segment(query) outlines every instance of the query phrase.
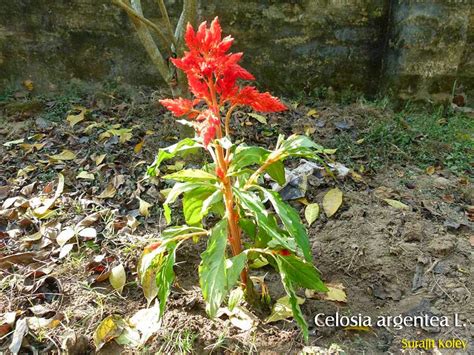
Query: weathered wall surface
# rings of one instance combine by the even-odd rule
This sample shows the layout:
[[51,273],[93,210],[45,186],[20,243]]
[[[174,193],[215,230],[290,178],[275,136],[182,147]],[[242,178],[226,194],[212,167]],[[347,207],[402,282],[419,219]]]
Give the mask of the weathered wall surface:
[[[200,19],[209,19],[218,14],[226,30],[236,38],[235,50],[246,52],[244,63],[257,77],[262,85],[278,92],[295,93],[321,86],[332,86],[336,91],[350,88],[370,94],[389,88],[404,97],[437,97],[451,91],[455,82],[458,89],[470,92],[474,78],[474,7],[469,0],[421,1],[359,0],[294,0],[290,1],[270,0],[201,0]],[[121,80],[132,85],[160,86],[161,80],[134,33],[126,15],[107,0],[17,0],[0,2],[0,84],[4,86],[27,79],[33,80],[39,90],[61,85],[73,78],[89,81]],[[168,6],[175,19],[181,5],[181,0],[168,0]],[[147,11],[146,16],[159,23],[159,13]],[[145,10],[156,7],[152,0],[143,0]]]

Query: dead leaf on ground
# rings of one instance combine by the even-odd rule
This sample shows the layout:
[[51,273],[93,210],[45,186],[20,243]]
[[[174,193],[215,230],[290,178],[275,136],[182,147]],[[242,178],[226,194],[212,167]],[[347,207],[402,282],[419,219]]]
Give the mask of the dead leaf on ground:
[[308,205],[307,205],[305,209],[305,216],[307,223],[308,221],[308,226],[312,226],[311,225],[319,216],[320,209],[318,204],[316,203],[312,203]]
[[120,293],[122,293],[124,287],[126,282],[126,273],[123,264],[120,264],[112,268],[109,278],[110,283],[113,287],[116,290]]
[[409,208],[409,206],[399,201],[391,199],[384,199],[385,202],[391,206],[397,209],[401,209],[408,210]]
[[[292,317],[293,315],[292,309],[289,300],[289,296],[284,296],[276,301],[272,309],[270,316],[266,318],[265,323],[269,323],[274,322]],[[297,297],[297,303],[301,305],[306,301],[303,298]]]
[[98,198],[105,199],[112,198],[114,197],[117,191],[113,184],[109,184],[106,188],[101,194],[96,197]]
[[121,316],[117,315],[112,315],[105,318],[99,325],[94,333],[93,337],[95,346],[98,351],[108,342],[121,335],[124,329],[125,323]]
[[328,218],[332,217],[338,210],[340,207],[342,203],[343,199],[343,195],[342,191],[337,188],[333,188],[326,193],[323,199],[323,207],[326,214]]
[[86,171],[82,171],[75,177],[78,179],[94,180],[95,179],[94,174],[91,173]]
[[64,175],[60,173],[58,175],[58,185],[54,196],[44,201],[43,206],[37,208],[32,212],[35,216],[39,217],[43,216],[49,212],[47,211],[51,208],[62,193],[64,188]]
[[329,301],[342,302],[347,303],[347,296],[345,292],[345,288],[342,283],[334,284],[329,283],[325,284],[328,289],[328,291],[324,293],[311,290],[307,289],[305,291],[305,297],[312,299],[320,299]]
[[75,110],[80,112],[76,114],[69,114],[66,119],[70,124],[70,126],[71,128],[78,123],[84,120],[85,118],[85,114],[87,110],[83,107],[76,107]]
[[67,161],[76,159],[76,154],[70,150],[66,149],[61,152],[61,153],[54,155],[50,155],[49,158],[53,161]]
[[21,348],[22,343],[25,336],[28,332],[28,327],[27,320],[23,318],[24,319],[21,319],[16,322],[15,329],[9,349],[13,354],[18,354]]
[[139,211],[142,216],[147,217],[151,214],[150,213],[149,210],[151,206],[152,208],[152,204],[138,197],[139,201]]

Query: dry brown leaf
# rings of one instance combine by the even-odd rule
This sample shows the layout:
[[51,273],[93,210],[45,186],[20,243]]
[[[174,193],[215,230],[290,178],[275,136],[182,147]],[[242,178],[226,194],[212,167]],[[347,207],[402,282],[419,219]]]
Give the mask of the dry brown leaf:
[[96,197],[98,198],[105,199],[114,197],[117,191],[113,184],[111,182],[101,194]]
[[73,160],[76,158],[76,154],[70,150],[66,149],[59,154],[49,156],[50,159],[54,161],[66,161]]
[[139,211],[142,216],[147,217],[150,215],[149,209],[153,205],[144,200],[139,197],[138,196],[139,202]]

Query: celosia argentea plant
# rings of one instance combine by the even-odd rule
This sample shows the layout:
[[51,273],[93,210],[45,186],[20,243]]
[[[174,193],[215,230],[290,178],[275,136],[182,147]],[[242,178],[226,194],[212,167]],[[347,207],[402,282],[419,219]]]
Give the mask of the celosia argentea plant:
[[[187,169],[167,175],[162,178],[176,181],[163,204],[164,212],[167,222],[171,223],[171,210],[169,206],[182,194],[182,204],[186,225],[170,227],[162,232],[159,240],[146,248],[139,262],[139,277],[148,301],[158,297],[162,315],[174,278],[175,251],[188,239],[207,238],[207,248],[201,255],[199,270],[200,284],[208,315],[213,317],[231,290],[237,286],[249,292],[254,290],[249,277],[249,265],[270,264],[279,272],[295,318],[307,337],[307,326],[297,301],[295,289],[299,287],[323,292],[327,290],[312,262],[312,256],[307,232],[296,211],[284,202],[278,193],[260,185],[265,173],[282,186],[285,182],[284,159],[291,157],[301,157],[320,160],[321,147],[305,136],[293,135],[287,138],[279,136],[275,149],[269,150],[263,147],[233,144],[229,132],[229,126],[233,111],[238,107],[246,106],[260,112],[275,112],[287,110],[285,105],[267,92],[261,93],[253,86],[240,86],[238,82],[242,80],[254,80],[253,75],[239,65],[243,53],[228,53],[234,39],[229,36],[222,38],[220,26],[217,17],[208,28],[206,22],[202,23],[196,33],[189,24],[184,38],[189,49],[182,58],[172,59],[175,66],[184,71],[194,98],[166,99],[159,101],[177,117],[182,118],[179,122],[194,127],[196,134],[195,139],[187,138],[172,146],[159,150],[155,161],[148,171],[148,175],[156,175],[162,161],[202,148],[209,153],[213,162],[204,165],[202,169]],[[202,227],[203,219],[210,215],[217,217],[206,220],[218,220],[208,231]]]

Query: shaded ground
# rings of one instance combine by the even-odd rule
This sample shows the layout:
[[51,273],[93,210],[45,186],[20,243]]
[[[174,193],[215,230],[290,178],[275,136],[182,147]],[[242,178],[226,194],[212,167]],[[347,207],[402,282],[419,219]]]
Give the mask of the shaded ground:
[[[324,103],[313,107],[294,103],[292,111],[268,117],[268,124],[263,125],[241,111],[236,114],[233,131],[241,139],[261,145],[274,145],[278,133],[307,133],[327,147],[339,148],[334,158],[355,170],[343,178],[309,176],[306,201],[321,203],[325,192],[337,185],[344,193],[343,205],[336,215],[328,220],[323,213],[309,229],[316,263],[326,282],[344,284],[348,303],[336,303],[308,298],[301,307],[311,327],[310,345],[328,347],[334,343],[348,352],[400,352],[401,339],[458,338],[469,342],[472,350],[474,332],[473,283],[473,197],[469,160],[472,149],[472,118],[441,111],[440,136],[453,139],[439,146],[448,152],[444,154],[424,143],[438,139],[428,131],[420,138],[417,126],[406,117],[407,133],[391,123],[397,115],[384,106],[359,102],[345,107]],[[65,347],[80,353],[93,352],[92,334],[101,320],[112,313],[128,317],[147,305],[136,279],[136,261],[144,246],[157,236],[164,225],[159,202],[163,200],[160,190],[168,187],[162,179],[144,180],[144,174],[158,147],[170,145],[178,139],[179,129],[172,118],[157,107],[149,107],[154,95],[141,93],[130,99],[111,93],[48,99],[31,99],[23,92],[2,100],[0,209],[0,313],[15,312],[16,324],[30,316],[29,331],[23,342],[23,351],[53,352]],[[146,351],[207,353],[258,352],[294,353],[305,346],[294,322],[263,323],[249,331],[241,331],[224,318],[211,321],[205,315],[204,304],[198,288],[197,269],[203,243],[186,245],[178,254],[177,278],[160,331],[145,347]],[[452,325],[452,315],[457,312],[464,327],[433,327],[396,329],[392,326],[352,329],[315,327],[312,319],[317,313],[371,316],[374,321],[380,315],[410,315],[449,316]],[[110,267],[123,263],[127,273],[127,283],[121,295],[114,291],[107,278]],[[255,271],[255,275],[264,275],[273,301],[283,295],[278,276],[265,268]],[[70,251],[61,246],[60,232],[81,223],[94,231],[72,237],[65,245],[72,244]],[[64,188],[46,214],[39,213],[45,197],[53,196],[58,184],[58,172],[65,177]],[[13,329],[2,322],[0,326],[0,353],[12,343]],[[383,122],[394,129],[393,139],[373,128],[373,122]],[[65,117],[72,104],[79,105],[70,114],[85,118],[72,127]],[[195,158],[168,164],[169,171],[198,163]],[[409,209],[397,209],[387,204],[384,199],[402,201]],[[112,342],[104,347],[102,353],[116,353],[121,350]],[[44,320],[44,326],[34,327],[33,317]],[[292,205],[303,213],[304,204],[294,201]],[[64,342],[72,334],[76,334],[77,341]]]

